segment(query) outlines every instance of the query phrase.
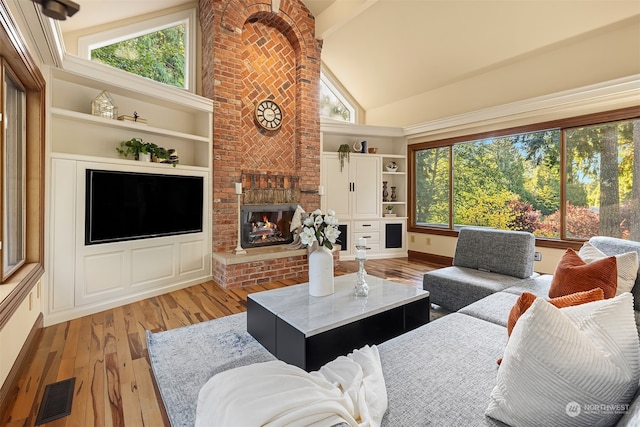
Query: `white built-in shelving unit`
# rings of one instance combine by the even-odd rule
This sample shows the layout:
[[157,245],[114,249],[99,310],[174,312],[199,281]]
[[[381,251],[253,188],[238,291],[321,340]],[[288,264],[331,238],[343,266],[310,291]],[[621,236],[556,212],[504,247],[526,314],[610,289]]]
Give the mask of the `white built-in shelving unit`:
[[[322,210],[333,209],[339,220],[345,243],[340,255],[346,259],[354,258],[355,253],[355,243],[361,237],[367,238],[367,256],[371,258],[400,257],[407,255],[406,233],[407,209],[407,141],[400,128],[382,127],[323,122],[321,126],[322,150],[321,173],[321,183],[325,190],[325,195],[322,199]],[[352,147],[349,159],[341,170],[339,163],[338,149],[343,143]],[[367,149],[376,147],[377,153],[362,153],[354,152],[354,147],[361,145],[362,141],[367,141]],[[387,171],[387,165],[394,161],[398,168],[394,171]],[[387,187],[387,198],[383,198],[383,188],[385,182]],[[392,187],[395,187],[396,200],[391,199]],[[387,206],[392,206],[391,216],[387,211]]]
[[[211,188],[213,103],[208,99],[100,64],[67,55],[62,68],[47,67],[47,210],[47,231],[46,253],[49,265],[43,303],[46,324],[56,323],[211,279]],[[203,232],[93,245],[84,245],[85,219],[85,169],[97,169],[177,175],[202,176],[204,181]],[[135,137],[178,152],[179,162],[176,168],[168,164],[140,162],[120,157],[115,149],[121,142]],[[104,118],[91,115],[91,102],[104,90],[110,93],[120,114],[132,116],[134,112],[146,120],[146,124]]]

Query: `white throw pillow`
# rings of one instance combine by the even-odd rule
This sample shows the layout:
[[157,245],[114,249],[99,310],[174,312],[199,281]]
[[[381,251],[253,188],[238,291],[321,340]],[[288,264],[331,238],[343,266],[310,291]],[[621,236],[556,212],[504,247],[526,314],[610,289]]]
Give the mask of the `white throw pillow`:
[[[639,267],[638,253],[634,251],[616,255],[617,271],[617,286],[616,295],[631,291],[635,283]],[[585,242],[581,248],[578,254],[585,262],[589,263],[609,257],[594,246],[590,242]]]
[[614,298],[562,309],[558,309],[542,298],[538,298],[517,322],[505,349],[503,360],[498,370],[497,383],[492,392],[486,415],[511,425],[522,426],[559,425],[565,426],[611,425],[625,412],[637,388],[640,377],[640,346],[634,318],[632,294],[625,293]]

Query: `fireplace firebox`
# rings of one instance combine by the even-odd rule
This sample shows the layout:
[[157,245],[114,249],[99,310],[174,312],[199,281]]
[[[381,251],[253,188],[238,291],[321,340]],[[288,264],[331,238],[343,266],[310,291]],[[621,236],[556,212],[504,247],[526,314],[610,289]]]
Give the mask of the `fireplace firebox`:
[[297,205],[243,205],[241,208],[241,239],[243,248],[259,247],[273,245],[290,244],[293,240],[293,235],[290,230],[291,224]]

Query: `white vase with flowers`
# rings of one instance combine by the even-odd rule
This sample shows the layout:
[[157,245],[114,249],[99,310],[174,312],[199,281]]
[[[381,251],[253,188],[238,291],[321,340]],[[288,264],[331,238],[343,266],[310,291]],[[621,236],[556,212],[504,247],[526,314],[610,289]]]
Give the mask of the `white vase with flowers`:
[[308,257],[309,269],[309,292],[311,296],[325,296],[334,293],[334,278],[332,249],[340,233],[338,229],[338,221],[333,210],[328,210],[326,214],[322,214],[321,210],[317,209],[308,216],[303,222],[302,232],[300,236],[302,243],[310,248],[314,243],[318,243],[317,249],[310,253]]

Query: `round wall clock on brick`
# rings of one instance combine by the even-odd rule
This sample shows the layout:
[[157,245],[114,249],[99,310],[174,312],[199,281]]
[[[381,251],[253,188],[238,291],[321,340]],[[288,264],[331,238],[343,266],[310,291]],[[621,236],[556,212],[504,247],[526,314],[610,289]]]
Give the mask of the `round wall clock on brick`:
[[258,124],[263,128],[267,130],[277,130],[281,126],[283,117],[282,111],[276,102],[266,99],[268,100],[263,100],[258,103],[255,108],[255,117]]

